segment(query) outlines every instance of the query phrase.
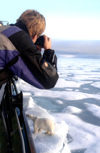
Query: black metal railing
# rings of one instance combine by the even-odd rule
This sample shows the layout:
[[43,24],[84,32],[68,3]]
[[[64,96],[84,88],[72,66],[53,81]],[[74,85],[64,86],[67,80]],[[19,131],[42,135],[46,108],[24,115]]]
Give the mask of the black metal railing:
[[[29,127],[26,116],[23,110],[23,96],[22,92],[18,93],[16,86],[15,80],[16,82],[16,77],[13,77],[9,79],[6,84],[3,96],[2,101],[0,105],[0,118],[3,128],[4,134],[6,141],[6,146],[0,145],[0,150],[3,150],[2,147],[6,147],[5,152],[10,153],[36,153],[33,140],[32,138],[32,134]],[[3,140],[0,140],[0,144],[2,141]]]

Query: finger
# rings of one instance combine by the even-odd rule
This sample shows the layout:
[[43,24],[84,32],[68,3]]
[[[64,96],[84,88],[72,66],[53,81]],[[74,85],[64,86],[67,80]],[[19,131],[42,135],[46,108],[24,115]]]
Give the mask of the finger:
[[49,36],[48,38],[47,36],[48,42],[50,40]]

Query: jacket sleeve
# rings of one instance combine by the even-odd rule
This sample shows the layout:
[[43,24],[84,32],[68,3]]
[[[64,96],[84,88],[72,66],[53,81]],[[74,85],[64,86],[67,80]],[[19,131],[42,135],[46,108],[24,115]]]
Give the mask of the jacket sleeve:
[[14,45],[21,54],[21,56],[24,61],[28,67],[31,72],[32,72],[35,77],[39,82],[45,89],[49,89],[54,87],[57,81],[59,76],[58,77],[57,68],[57,58],[55,54],[55,51],[50,49],[44,51],[43,56],[41,53],[33,43],[31,39],[28,34],[23,31],[19,31],[21,32],[16,33],[13,35],[9,37],[9,38]]

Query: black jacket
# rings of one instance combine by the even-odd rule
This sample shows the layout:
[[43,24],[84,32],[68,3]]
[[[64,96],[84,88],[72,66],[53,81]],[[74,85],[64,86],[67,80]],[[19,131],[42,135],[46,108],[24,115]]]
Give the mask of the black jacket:
[[[4,35],[9,39],[18,51],[25,64],[26,64],[28,68],[36,79],[43,87],[43,88],[47,89],[52,88],[54,87],[58,79],[57,66],[57,58],[55,54],[55,51],[50,49],[44,51],[43,56],[41,53],[37,48],[35,44],[33,44],[33,42],[28,33],[28,31],[26,27],[21,23],[16,23],[18,24],[12,25],[5,30],[8,30],[9,32],[11,34],[7,35],[6,33],[8,33],[3,30],[2,33]],[[20,75],[18,72],[18,77],[22,78],[22,79],[31,84],[34,85],[34,83],[32,83],[32,79],[34,78],[29,78],[31,79],[31,83],[27,80],[29,79],[24,79],[24,77],[20,77]],[[15,32],[10,32],[11,30],[8,29],[14,29],[15,27]],[[20,29],[20,30],[16,32],[16,27]],[[25,68],[23,66],[23,72]],[[28,74],[26,74],[27,76],[28,78]],[[35,87],[38,87],[39,89],[38,85]],[[14,71],[13,73],[15,73]],[[22,71],[21,73],[23,73]]]

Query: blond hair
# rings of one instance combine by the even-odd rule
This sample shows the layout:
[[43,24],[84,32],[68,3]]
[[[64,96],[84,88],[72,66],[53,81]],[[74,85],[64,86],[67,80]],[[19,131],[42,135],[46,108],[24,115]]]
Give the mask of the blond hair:
[[35,35],[39,36],[43,33],[45,29],[46,23],[44,16],[38,12],[34,10],[27,10],[23,12],[19,18],[18,20],[17,18],[17,22],[21,21],[24,25],[25,24],[28,30],[31,37],[34,37]]

